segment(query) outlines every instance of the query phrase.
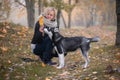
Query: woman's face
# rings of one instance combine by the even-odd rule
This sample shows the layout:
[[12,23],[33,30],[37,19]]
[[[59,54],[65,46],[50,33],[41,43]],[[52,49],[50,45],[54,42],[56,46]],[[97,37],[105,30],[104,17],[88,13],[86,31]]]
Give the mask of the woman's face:
[[53,11],[48,11],[48,14],[46,16],[47,19],[52,20],[55,18],[55,12]]

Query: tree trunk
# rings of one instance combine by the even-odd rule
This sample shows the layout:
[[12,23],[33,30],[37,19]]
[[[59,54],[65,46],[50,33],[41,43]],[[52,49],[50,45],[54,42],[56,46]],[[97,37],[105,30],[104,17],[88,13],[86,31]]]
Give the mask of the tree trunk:
[[61,13],[61,17],[62,17],[65,28],[67,28],[67,26],[64,18],[62,12]]
[[[71,28],[71,12],[73,11],[69,10],[68,15],[68,28]],[[71,5],[71,0],[69,0],[69,5]]]
[[41,12],[41,0],[38,0],[38,13],[40,16]]
[[90,26],[94,26],[96,22],[96,5],[91,5],[90,8],[90,18],[91,16],[90,21]]
[[38,14],[41,14],[43,11],[43,0],[38,0],[38,7],[39,5],[38,10]]
[[61,11],[62,10],[58,9],[57,14],[57,26],[59,29],[60,21],[60,17]]
[[115,45],[119,47],[120,47],[120,0],[116,0],[116,8],[117,20],[117,28],[116,37],[116,41]]
[[35,21],[35,10],[34,6],[35,8],[34,2],[35,4],[35,0],[25,0],[27,12],[27,16],[28,24],[29,27],[34,27]]
[[68,15],[68,28],[71,28],[71,12],[69,12]]

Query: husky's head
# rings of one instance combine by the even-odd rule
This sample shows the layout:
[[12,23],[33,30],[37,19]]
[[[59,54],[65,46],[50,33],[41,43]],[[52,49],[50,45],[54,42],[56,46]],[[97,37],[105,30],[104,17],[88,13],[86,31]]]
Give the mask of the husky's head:
[[58,28],[55,28],[51,27],[53,28],[47,27],[45,27],[44,30],[45,33],[49,35],[47,36],[51,37],[49,38],[52,39],[53,35],[55,32],[59,32]]

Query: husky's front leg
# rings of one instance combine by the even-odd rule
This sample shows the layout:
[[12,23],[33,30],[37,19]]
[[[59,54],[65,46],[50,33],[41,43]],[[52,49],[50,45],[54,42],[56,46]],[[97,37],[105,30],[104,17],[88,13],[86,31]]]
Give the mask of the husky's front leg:
[[59,61],[59,66],[56,68],[59,69],[63,68],[65,63],[64,62],[64,53],[60,54],[58,51],[57,47],[56,46],[54,47],[58,55]]
[[63,68],[65,63],[64,62],[64,53],[60,54],[58,54],[59,58],[59,66],[56,68],[59,69]]

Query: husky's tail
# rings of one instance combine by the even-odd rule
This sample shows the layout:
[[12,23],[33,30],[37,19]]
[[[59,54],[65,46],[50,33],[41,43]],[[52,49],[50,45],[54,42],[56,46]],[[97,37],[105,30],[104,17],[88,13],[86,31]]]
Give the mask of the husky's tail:
[[96,42],[100,41],[100,37],[96,36],[97,37],[89,38],[90,42]]

